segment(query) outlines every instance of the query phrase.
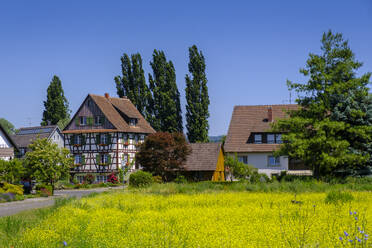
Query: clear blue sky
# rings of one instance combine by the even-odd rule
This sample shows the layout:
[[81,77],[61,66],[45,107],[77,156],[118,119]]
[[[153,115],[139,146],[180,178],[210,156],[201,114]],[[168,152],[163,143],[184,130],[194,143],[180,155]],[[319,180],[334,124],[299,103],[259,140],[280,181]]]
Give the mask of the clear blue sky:
[[188,58],[188,47],[195,44],[202,50],[206,58],[207,72],[210,100],[210,135],[226,134],[234,105],[279,104],[288,102],[288,92],[286,86],[286,79],[297,81],[302,79],[298,71],[305,64],[309,52],[319,53],[321,34],[329,29],[336,32],[342,32],[349,42],[358,60],[365,62],[361,72],[372,71],[372,1],[368,0],[256,1],[81,1],[0,1],[0,117],[6,118],[17,127],[40,124],[46,90],[54,73],[60,77],[73,114],[88,93],[117,95],[113,78],[120,73],[120,56],[125,52],[129,54],[139,52],[143,58],[146,75],[151,72],[149,64],[153,49],[160,49],[165,51],[167,58],[174,62],[184,112],[184,92]]

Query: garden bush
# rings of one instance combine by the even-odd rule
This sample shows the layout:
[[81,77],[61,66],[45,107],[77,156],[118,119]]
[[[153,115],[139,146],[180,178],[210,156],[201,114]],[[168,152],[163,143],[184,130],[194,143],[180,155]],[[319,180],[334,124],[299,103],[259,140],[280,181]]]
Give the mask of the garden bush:
[[17,185],[6,183],[4,181],[2,188],[4,192],[5,190],[5,193],[12,193],[16,195],[23,195],[24,189],[23,191],[23,186]]
[[186,178],[182,175],[177,175],[177,176],[174,181],[175,183],[182,184],[187,183],[187,182]]
[[118,178],[117,177],[114,173],[112,173],[109,175],[108,182],[114,184],[118,184],[119,182]]
[[36,192],[42,196],[42,197],[46,197],[51,196],[53,191],[52,192],[52,187],[51,185],[41,184],[37,184],[35,187]]
[[151,185],[153,182],[153,178],[151,173],[139,170],[131,174],[130,173],[129,181],[129,185],[133,187],[141,187]]
[[162,177],[160,176],[153,176],[153,182],[156,183],[162,183],[163,181],[162,182]]
[[87,174],[84,178],[84,182],[89,183],[87,184],[92,184],[94,181],[94,176],[91,174]]
[[336,204],[339,203],[343,203],[352,201],[354,199],[353,195],[349,192],[337,191],[330,191],[327,195],[325,201],[325,202],[329,204],[332,203]]

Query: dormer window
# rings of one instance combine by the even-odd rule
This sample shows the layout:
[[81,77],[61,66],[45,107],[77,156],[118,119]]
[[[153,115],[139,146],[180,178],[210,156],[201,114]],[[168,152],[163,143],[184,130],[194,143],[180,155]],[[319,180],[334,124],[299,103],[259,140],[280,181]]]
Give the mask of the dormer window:
[[274,144],[275,142],[275,135],[273,134],[268,134],[267,137],[267,143],[270,144]]
[[136,126],[137,120],[138,119],[132,118],[129,120],[129,125],[132,126]]
[[281,134],[277,134],[275,135],[276,137],[276,143],[278,144],[282,144],[283,142],[282,141],[282,137],[281,139],[282,135]]
[[262,144],[262,134],[255,134],[254,137],[254,143],[258,144]]

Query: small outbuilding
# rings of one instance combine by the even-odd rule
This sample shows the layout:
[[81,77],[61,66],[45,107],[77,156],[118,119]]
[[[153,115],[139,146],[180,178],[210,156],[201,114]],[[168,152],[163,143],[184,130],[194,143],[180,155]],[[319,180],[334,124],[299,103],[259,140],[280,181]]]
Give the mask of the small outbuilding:
[[208,180],[217,181],[225,181],[224,168],[224,154],[223,149],[221,143],[194,143],[190,144],[192,149],[191,154],[187,158],[184,168],[183,174],[189,179],[196,181],[204,181]]

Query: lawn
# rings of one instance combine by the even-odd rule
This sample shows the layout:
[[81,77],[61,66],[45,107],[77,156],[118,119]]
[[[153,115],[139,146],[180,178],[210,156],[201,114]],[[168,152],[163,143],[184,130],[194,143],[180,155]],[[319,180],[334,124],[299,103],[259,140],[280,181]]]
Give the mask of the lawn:
[[[372,193],[367,191],[347,191],[340,195],[338,190],[329,192],[266,192],[240,190],[241,187],[235,186],[234,190],[210,190],[205,185],[198,188],[204,188],[203,192],[196,192],[189,189],[195,186],[169,184],[165,186],[158,185],[147,189],[119,191],[112,193],[105,193],[65,203],[20,232],[10,233],[3,247],[62,247],[66,245],[70,247],[372,247],[367,235],[372,233]],[[184,193],[179,193],[176,188],[183,189]],[[0,225],[4,225],[4,220],[0,218]]]

